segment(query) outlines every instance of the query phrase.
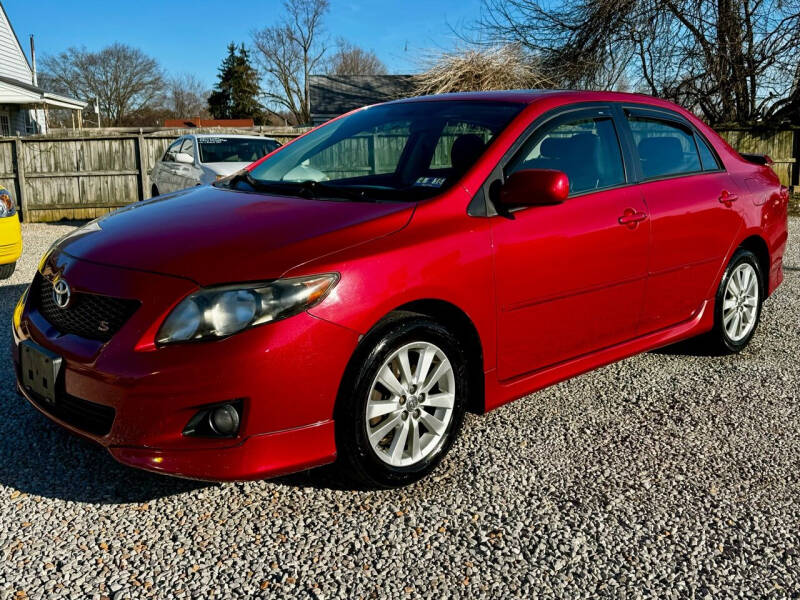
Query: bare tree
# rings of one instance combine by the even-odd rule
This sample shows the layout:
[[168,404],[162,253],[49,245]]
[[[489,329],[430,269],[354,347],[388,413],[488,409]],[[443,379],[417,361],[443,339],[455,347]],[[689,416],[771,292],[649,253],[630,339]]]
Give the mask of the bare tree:
[[544,0],[483,0],[484,8],[478,27],[494,42],[517,43],[541,59],[545,72],[563,86],[613,88],[625,80],[635,88],[677,101],[694,109],[711,122],[743,122],[771,118],[786,108],[800,59],[800,0],[566,0],[554,6]]
[[75,97],[88,100],[98,99],[101,114],[110,125],[118,125],[124,122],[126,116],[160,102],[164,84],[164,74],[157,61],[136,48],[116,42],[97,52],[91,52],[84,48],[71,48],[59,54],[44,57],[42,64],[46,85]]
[[416,77],[416,94],[435,94],[466,91],[479,91],[503,89],[525,89],[543,87],[552,87],[552,82],[536,67],[536,60],[525,54],[518,45],[506,45],[494,48],[465,50],[436,55],[427,61],[426,69]]
[[341,76],[364,75],[373,75],[386,74],[387,70],[384,64],[373,51],[367,51],[351,43],[344,39],[340,38],[337,41],[337,47],[336,51],[329,60],[328,73],[332,75]]
[[209,93],[203,83],[193,74],[184,73],[169,78],[166,85],[165,108],[176,118],[182,118],[196,116],[203,117],[209,115],[206,100]]
[[322,20],[329,8],[329,0],[285,0],[284,5],[286,16],[282,22],[275,26],[267,27],[252,34],[257,62],[261,68],[265,79],[266,97],[268,101],[290,111],[299,124],[310,122],[309,75],[321,65],[326,51],[324,41],[320,39],[322,31]]

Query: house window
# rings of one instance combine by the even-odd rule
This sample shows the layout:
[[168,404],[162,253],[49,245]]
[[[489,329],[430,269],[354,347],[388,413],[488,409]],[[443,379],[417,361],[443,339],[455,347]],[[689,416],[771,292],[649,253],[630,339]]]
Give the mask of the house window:
[[24,111],[24,118],[26,133],[31,134],[36,133],[36,124],[32,117],[30,109],[29,110]]
[[10,120],[9,114],[6,112],[0,114],[0,135],[7,137],[11,135]]

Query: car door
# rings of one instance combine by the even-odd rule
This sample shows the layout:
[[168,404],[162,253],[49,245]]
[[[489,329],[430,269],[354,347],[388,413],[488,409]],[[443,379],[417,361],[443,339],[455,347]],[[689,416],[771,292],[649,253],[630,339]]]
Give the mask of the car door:
[[635,162],[641,181],[640,189],[649,210],[651,223],[651,253],[643,316],[639,332],[644,334],[677,324],[693,317],[701,307],[704,300],[714,293],[714,283],[741,225],[734,201],[739,192],[710,145],[690,123],[678,114],[668,111],[629,107],[625,109],[626,121],[631,137]]
[[178,152],[183,142],[183,138],[179,138],[169,145],[158,165],[158,170],[154,173],[153,182],[157,187],[160,194],[168,193],[175,191],[177,183],[176,178],[176,167],[175,156]]
[[184,140],[178,152],[189,156],[194,159],[194,163],[190,164],[179,162],[175,162],[175,167],[176,189],[183,189],[196,186],[200,184],[201,171],[197,163],[197,155],[194,138],[188,135]]
[[492,217],[498,332],[498,379],[507,380],[635,337],[643,301],[649,241],[649,225],[646,207],[638,190],[629,183],[612,107],[571,111],[551,118],[536,129],[502,170],[504,178],[519,169],[543,168],[563,171],[570,179],[570,197],[562,204],[524,208]]

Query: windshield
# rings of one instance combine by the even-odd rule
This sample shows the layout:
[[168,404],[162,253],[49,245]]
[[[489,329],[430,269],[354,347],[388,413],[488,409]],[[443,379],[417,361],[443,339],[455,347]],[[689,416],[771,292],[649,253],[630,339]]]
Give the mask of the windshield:
[[233,183],[290,194],[369,200],[417,200],[436,195],[453,184],[473,165],[491,142],[523,108],[523,104],[473,101],[422,101],[379,105],[362,110],[317,129],[288,146]]
[[271,152],[280,145],[275,141],[270,139],[256,139],[225,137],[197,137],[200,154],[201,163],[217,163],[228,162],[251,163]]

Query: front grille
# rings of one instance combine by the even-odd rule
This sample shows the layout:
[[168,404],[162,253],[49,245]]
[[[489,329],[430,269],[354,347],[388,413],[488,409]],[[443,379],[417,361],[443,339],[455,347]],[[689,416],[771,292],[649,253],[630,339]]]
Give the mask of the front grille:
[[115,408],[98,404],[64,393],[58,393],[54,404],[46,401],[30,390],[26,390],[38,407],[47,413],[76,428],[91,434],[99,436],[107,435],[110,431],[115,417]]
[[73,292],[68,306],[62,309],[57,306],[53,297],[53,283],[38,273],[34,285],[36,306],[41,315],[62,334],[72,334],[85,338],[106,342],[112,338],[139,307],[140,303],[135,300],[117,298],[87,293]]

